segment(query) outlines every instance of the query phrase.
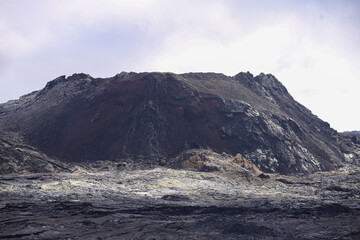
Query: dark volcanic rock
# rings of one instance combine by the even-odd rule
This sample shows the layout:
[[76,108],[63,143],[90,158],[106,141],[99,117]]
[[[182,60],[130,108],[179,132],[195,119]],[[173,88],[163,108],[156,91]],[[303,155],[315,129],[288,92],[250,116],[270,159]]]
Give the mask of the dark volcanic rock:
[[[0,239],[250,239],[359,239],[360,207],[359,195],[360,179],[359,169],[355,169],[350,175],[346,172],[322,172],[301,176],[270,175],[268,179],[249,180],[237,176],[219,172],[204,172],[180,170],[165,168],[156,168],[148,170],[94,171],[89,172],[77,171],[69,173],[13,175],[0,175]],[[203,156],[202,152],[197,152],[198,156]]]
[[0,129],[21,133],[27,142],[49,155],[70,162],[105,160],[121,161],[130,158],[149,166],[165,163],[187,149],[209,148],[216,152],[235,155],[239,153],[256,164],[263,172],[277,172],[287,174],[300,172],[307,173],[322,170],[332,170],[342,165],[344,156],[338,143],[337,132],[293,99],[282,84],[272,75],[261,74],[255,77],[249,73],[240,73],[233,77],[212,73],[191,73],[178,75],[170,73],[122,73],[107,79],[94,78],[85,74],[75,74],[69,77],[62,76],[48,83],[43,90],[26,95],[19,99],[0,105]]
[[354,131],[356,130],[352,131],[348,131],[342,132],[345,134],[359,135],[360,135],[360,131]]
[[35,148],[24,143],[21,137],[17,134],[8,132],[0,131],[0,174],[23,173],[49,173],[62,171],[66,171],[70,172],[69,167],[62,163],[54,160],[50,158],[44,154],[40,152]]

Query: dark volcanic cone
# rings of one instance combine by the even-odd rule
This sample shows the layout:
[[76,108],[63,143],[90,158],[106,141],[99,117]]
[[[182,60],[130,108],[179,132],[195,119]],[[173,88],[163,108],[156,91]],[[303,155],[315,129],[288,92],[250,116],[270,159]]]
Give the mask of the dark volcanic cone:
[[218,153],[225,152],[234,155],[239,153],[256,164],[263,172],[276,172],[288,174],[299,172],[307,173],[322,170],[330,170],[340,166],[344,159],[336,140],[337,133],[327,123],[322,121],[293,99],[282,84],[273,76],[264,74],[254,77],[249,73],[241,73],[233,77],[212,73],[191,73],[178,75],[170,73],[122,73],[107,79],[94,78],[85,74],[75,74],[67,79],[64,75],[48,83],[44,89],[24,96],[17,100],[0,105],[0,129],[7,131],[18,132],[23,135],[27,143],[35,146],[48,155],[68,162],[133,159],[144,164],[154,165],[165,162],[187,149],[209,148]]

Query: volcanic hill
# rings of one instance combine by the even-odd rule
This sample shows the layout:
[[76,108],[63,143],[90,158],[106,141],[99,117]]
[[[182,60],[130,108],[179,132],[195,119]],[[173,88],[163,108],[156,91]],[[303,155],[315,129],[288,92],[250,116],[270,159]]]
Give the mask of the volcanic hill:
[[271,74],[261,74],[255,77],[248,72],[242,72],[232,77],[214,73],[188,73],[184,74],[162,73],[129,73],[123,72],[111,78],[94,78],[86,74],[75,74],[69,77],[61,76],[51,81],[42,89],[0,105],[0,129],[5,132],[13,132],[22,136],[25,143],[34,147],[48,156],[66,162],[93,162],[99,160],[107,160],[122,162],[131,159],[145,166],[166,165],[185,151],[193,149],[210,149],[216,153],[239,154],[253,162],[262,172],[288,174],[332,170],[342,166],[345,161],[354,161],[358,156],[351,152],[356,143],[348,141],[305,107],[295,101],[284,86]]

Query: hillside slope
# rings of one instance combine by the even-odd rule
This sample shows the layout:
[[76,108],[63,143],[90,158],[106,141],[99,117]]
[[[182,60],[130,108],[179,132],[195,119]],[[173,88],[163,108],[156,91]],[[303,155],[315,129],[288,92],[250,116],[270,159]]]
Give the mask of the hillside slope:
[[301,173],[335,169],[344,163],[344,155],[337,141],[339,135],[328,124],[314,115],[306,108],[294,100],[283,85],[274,76],[262,74],[255,77],[249,73],[240,73],[233,77],[212,73],[191,73],[183,74],[161,73],[123,73],[110,78],[102,79],[83,74],[75,74],[69,77],[62,76],[48,83],[45,88],[0,105],[0,129],[20,133],[28,144],[35,146],[48,155],[69,162],[108,160],[122,161],[131,158],[147,166],[164,164],[186,150],[193,149],[209,148],[218,153],[240,154],[254,163],[264,172],[276,172],[284,174]]

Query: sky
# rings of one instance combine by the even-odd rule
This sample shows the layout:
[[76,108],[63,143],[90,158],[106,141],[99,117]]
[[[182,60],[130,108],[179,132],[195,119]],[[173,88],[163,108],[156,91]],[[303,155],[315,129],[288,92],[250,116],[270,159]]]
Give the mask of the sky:
[[240,72],[250,71],[254,75],[261,73],[270,73],[280,80],[296,100],[308,108],[321,119],[330,123],[331,127],[339,131],[352,130],[360,130],[359,92],[360,88],[360,1],[354,0],[224,0],[78,0],[0,0],[0,103],[43,88],[47,82],[59,76],[83,72],[95,77],[111,77],[123,71],[145,72],[154,71],[182,73],[189,72],[217,72],[232,76]]

